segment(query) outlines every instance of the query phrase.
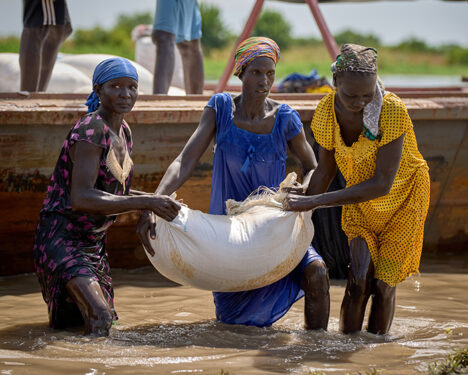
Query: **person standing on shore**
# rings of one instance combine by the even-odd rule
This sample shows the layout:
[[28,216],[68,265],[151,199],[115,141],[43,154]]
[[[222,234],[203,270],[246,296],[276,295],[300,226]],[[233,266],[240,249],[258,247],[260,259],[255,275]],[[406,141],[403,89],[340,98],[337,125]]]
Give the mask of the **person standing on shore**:
[[175,62],[175,46],[179,49],[182,60],[185,90],[187,94],[202,94],[204,85],[204,73],[203,58],[200,39],[201,39],[201,17],[198,0],[157,0],[156,5],[156,10],[153,28],[152,38],[153,42],[156,46],[156,56],[154,73],[153,90],[153,94],[167,94],[170,86],[174,70]]
[[[284,206],[286,210],[299,211],[343,205],[342,218],[342,227],[350,242],[350,266],[347,285],[341,308],[340,328],[343,333],[352,333],[361,330],[368,298],[373,296],[367,331],[377,334],[384,334],[389,331],[394,317],[396,286],[408,276],[418,272],[423,240],[424,225],[429,205],[430,183],[427,163],[419,152],[411,120],[404,104],[395,94],[385,91],[377,82],[377,53],[375,49],[352,44],[345,44],[332,68],[335,90],[319,102],[312,123],[313,134],[319,145],[319,164],[310,181],[306,196],[290,195],[286,200]],[[346,189],[325,193],[336,172],[338,166],[346,181]]]
[[23,29],[20,44],[19,59],[21,79],[20,84],[21,91],[38,92],[46,91],[48,85],[50,80],[58,53],[63,43],[72,31],[71,23],[66,2],[65,0],[23,0]]

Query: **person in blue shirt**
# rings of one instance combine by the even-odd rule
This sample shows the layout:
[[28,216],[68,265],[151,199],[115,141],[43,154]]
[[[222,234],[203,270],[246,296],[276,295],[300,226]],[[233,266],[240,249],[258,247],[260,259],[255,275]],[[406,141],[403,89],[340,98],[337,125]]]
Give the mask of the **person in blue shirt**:
[[[276,43],[269,38],[256,37],[247,39],[240,44],[236,52],[236,74],[242,82],[242,93],[236,97],[226,93],[215,94],[209,101],[203,112],[199,125],[180,154],[169,167],[156,190],[157,194],[169,195],[181,186],[190,176],[200,158],[214,137],[213,172],[209,213],[225,215],[225,200],[230,199],[241,201],[261,186],[276,188],[285,177],[287,149],[300,161],[303,172],[303,184],[294,190],[303,193],[317,164],[312,149],[306,139],[299,114],[288,105],[279,103],[267,98],[275,78],[275,71],[280,52]],[[250,325],[262,327],[270,325],[282,317],[296,301],[305,295],[305,326],[309,329],[327,329],[329,313],[329,286],[328,271],[320,256],[311,245],[300,264],[289,274],[275,283],[257,289],[240,292],[213,292],[217,319],[223,323]],[[155,226],[153,214],[146,210],[141,218],[136,230],[149,254],[155,254],[147,237],[148,230],[155,239]]]
[[202,23],[198,0],[157,0],[152,36],[153,43],[156,45],[156,55],[153,85],[153,94],[167,94],[169,89],[173,74],[175,65],[175,47],[176,45],[181,55],[184,75],[184,85],[187,94],[202,94],[204,83],[204,75],[203,56],[201,47]]

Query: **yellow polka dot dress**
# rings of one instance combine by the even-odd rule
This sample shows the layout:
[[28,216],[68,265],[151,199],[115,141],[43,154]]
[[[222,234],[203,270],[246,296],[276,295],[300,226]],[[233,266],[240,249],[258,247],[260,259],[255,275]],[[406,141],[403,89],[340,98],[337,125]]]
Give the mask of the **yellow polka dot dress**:
[[404,134],[404,142],[400,166],[389,194],[361,203],[342,206],[342,227],[350,242],[355,237],[362,237],[368,245],[375,268],[375,277],[393,287],[411,274],[418,272],[423,240],[424,224],[429,205],[430,183],[427,163],[418,150],[412,123],[405,106],[399,98],[391,92],[384,95],[379,124],[381,139],[371,140],[361,134],[358,140],[350,146],[346,146],[341,136],[340,128],[337,122],[334,108],[335,92],[332,92],[321,100],[317,107],[312,123],[312,131],[317,142],[325,149],[334,151],[337,165],[345,179],[347,188],[374,177],[378,149]]

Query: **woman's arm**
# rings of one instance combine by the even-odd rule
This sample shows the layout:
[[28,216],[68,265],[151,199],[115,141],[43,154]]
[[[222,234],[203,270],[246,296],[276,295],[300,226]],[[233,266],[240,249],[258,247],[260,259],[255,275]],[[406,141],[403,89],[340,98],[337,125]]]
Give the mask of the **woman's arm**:
[[130,189],[129,191],[129,195],[135,196],[140,195],[145,195],[149,194],[149,193],[133,189]]
[[316,158],[312,149],[306,138],[305,133],[303,129],[300,130],[302,131],[298,134],[288,142],[288,146],[291,153],[295,158],[300,163],[302,171],[302,185],[288,190],[292,193],[296,192],[300,194],[303,194],[309,185],[310,180],[317,166]]
[[[180,187],[190,176],[199,160],[216,134],[216,113],[212,108],[206,107],[203,113],[198,127],[190,138],[182,151],[175,160],[171,163],[163,177],[156,191],[157,194],[161,194],[170,195]],[[136,231],[144,247],[151,255],[155,254],[147,237],[148,230],[152,239],[156,239],[156,225],[154,216],[148,210],[141,214]]]
[[342,205],[359,203],[380,197],[388,194],[391,188],[400,164],[403,146],[404,136],[403,135],[379,149],[376,164],[376,169],[373,177],[354,186],[336,191],[306,197],[296,196],[289,196],[285,202],[285,209],[296,211],[305,211],[321,207],[329,207]]
[[180,187],[191,175],[196,165],[214,137],[216,129],[216,112],[211,108],[205,106],[199,125],[188,141],[182,151],[167,169],[156,191],[157,194],[161,194],[170,195]]
[[109,215],[118,214],[130,211],[145,209],[149,209],[166,220],[173,220],[177,215],[180,205],[168,197],[151,195],[125,196],[120,196],[112,194],[94,188],[99,172],[99,166],[101,157],[103,150],[97,146],[84,141],[78,142],[71,147],[70,154],[73,162],[73,166],[71,188],[71,202],[72,210],[104,215]]
[[332,181],[335,176],[337,171],[337,167],[334,154],[334,150],[328,150],[319,145],[319,162],[317,167],[313,174],[307,189],[306,195],[310,196],[313,195],[325,193],[328,189]]

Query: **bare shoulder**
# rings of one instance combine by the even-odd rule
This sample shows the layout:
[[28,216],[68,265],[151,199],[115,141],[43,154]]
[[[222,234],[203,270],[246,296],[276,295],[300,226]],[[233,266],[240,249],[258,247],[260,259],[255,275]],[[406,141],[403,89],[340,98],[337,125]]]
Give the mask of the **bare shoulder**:
[[237,94],[231,93],[230,94],[232,100],[233,112],[235,112],[235,109],[240,106],[239,105],[241,97],[241,94]]
[[267,111],[268,117],[276,117],[279,108],[281,104],[281,103],[278,102],[269,98],[268,98],[264,101],[266,101],[268,110]]
[[270,108],[275,111],[278,109],[281,104],[281,103],[277,101],[270,98],[266,98],[266,102],[268,103],[269,108]]

